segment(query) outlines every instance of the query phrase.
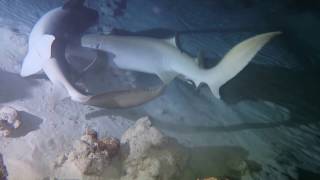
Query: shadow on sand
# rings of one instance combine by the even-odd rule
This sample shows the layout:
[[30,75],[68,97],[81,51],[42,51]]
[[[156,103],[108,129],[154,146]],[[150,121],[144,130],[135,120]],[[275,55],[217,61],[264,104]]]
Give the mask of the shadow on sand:
[[0,103],[4,103],[27,97],[30,95],[28,90],[33,86],[34,86],[38,83],[37,82],[33,80],[27,79],[22,78],[20,75],[0,70]]
[[7,180],[8,173],[3,161],[3,157],[1,153],[0,155],[0,179],[3,180]]
[[[252,129],[262,129],[279,127],[280,126],[295,127],[303,125],[319,123],[318,117],[320,116],[319,109],[320,96],[318,94],[320,91],[320,86],[317,82],[318,72],[299,71],[295,71],[284,68],[274,67],[270,67],[259,65],[253,65],[251,64],[225,85],[221,89],[222,98],[227,104],[232,105],[245,100],[251,100],[255,101],[259,100],[268,101],[277,104],[286,108],[290,111],[290,119],[285,121],[265,123],[244,123],[221,126],[189,126],[166,123],[157,120],[154,124],[164,129],[177,131],[182,133],[197,132],[225,132],[238,131]],[[208,95],[200,92],[201,95],[199,97],[210,103]],[[185,89],[187,85],[181,84],[181,88]],[[186,97],[190,92],[182,91],[187,93]]]
[[17,129],[13,131],[12,132],[9,137],[13,138],[17,138],[25,136],[29,133],[31,132],[39,129],[41,124],[43,121],[43,120],[36,116],[26,112],[22,111],[19,112],[22,122],[21,126]]
[[[216,126],[190,126],[183,124],[171,123],[152,116],[152,115],[145,111],[143,107],[139,107],[122,110],[107,110],[101,109],[86,115],[87,120],[98,117],[108,115],[120,115],[132,119],[138,119],[143,116],[150,115],[155,126],[165,130],[170,130],[181,133],[200,132],[225,132],[238,131],[252,129],[260,129],[273,128],[281,126],[295,127],[304,124],[309,124],[318,123],[320,98],[318,94],[320,88],[317,82],[318,72],[296,71],[283,68],[262,66],[263,65],[250,65],[246,68],[233,79],[223,86],[221,90],[222,98],[227,104],[232,105],[245,100],[261,100],[271,102],[287,108],[290,112],[290,119],[285,121],[265,123],[242,123],[230,125]],[[207,103],[210,107],[212,104],[210,94],[204,93],[201,89],[199,93],[192,87],[185,82],[176,81],[178,90],[180,98],[188,98],[196,95],[198,101],[202,104]],[[201,108],[201,106],[195,106],[192,108]],[[207,118],[210,118],[210,112],[205,112],[209,114]]]
[[[194,179],[208,177],[220,177],[223,179],[241,179],[241,175],[242,176],[248,173],[254,173],[258,172],[262,170],[262,166],[256,162],[248,159],[249,155],[248,151],[241,147],[235,146],[202,146],[202,147],[189,148],[190,157],[185,176],[187,177],[181,179]],[[194,177],[190,177],[191,174]]]

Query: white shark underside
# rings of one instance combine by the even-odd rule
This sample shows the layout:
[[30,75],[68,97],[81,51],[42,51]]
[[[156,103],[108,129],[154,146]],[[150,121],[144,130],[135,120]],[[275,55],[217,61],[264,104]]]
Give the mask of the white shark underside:
[[221,86],[238,74],[251,60],[262,47],[272,38],[281,32],[271,32],[252,37],[238,44],[228,52],[222,60],[214,67],[210,69],[204,69],[198,66],[195,60],[186,54],[181,52],[174,43],[176,41],[143,37],[127,36],[103,35],[93,34],[83,36],[81,42],[82,46],[102,50],[114,55],[113,61],[118,67],[123,69],[155,74],[166,84],[172,81],[175,77],[180,76],[193,81],[197,87],[202,83],[206,83],[215,97],[220,98],[219,90]]

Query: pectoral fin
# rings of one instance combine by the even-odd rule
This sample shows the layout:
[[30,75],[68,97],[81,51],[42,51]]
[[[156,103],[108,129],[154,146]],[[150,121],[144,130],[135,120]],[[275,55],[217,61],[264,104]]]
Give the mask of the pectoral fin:
[[36,51],[32,50],[30,52],[30,49],[23,61],[22,68],[20,74],[22,77],[26,77],[37,73],[41,71],[42,67],[42,62],[41,64],[42,59],[38,53]]
[[22,67],[20,74],[22,77],[26,77],[37,73],[42,69],[44,62],[50,58],[51,58],[51,50],[52,44],[56,38],[52,35],[43,35],[35,45],[30,45],[29,50],[23,62]]
[[166,39],[165,40],[167,43],[175,47],[176,48],[178,48],[176,36]]
[[204,55],[203,51],[200,51],[198,54],[198,55],[195,61],[196,61],[196,62],[200,68],[204,68]]

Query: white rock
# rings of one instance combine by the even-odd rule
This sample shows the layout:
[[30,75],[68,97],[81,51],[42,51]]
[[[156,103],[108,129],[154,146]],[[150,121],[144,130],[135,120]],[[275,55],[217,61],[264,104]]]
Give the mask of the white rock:
[[[74,149],[69,155],[68,159],[71,160],[83,175],[94,176],[102,176],[107,172],[112,173],[109,175],[115,176],[115,174],[119,174],[115,168],[110,166],[113,166],[112,161],[118,154],[120,146],[119,140],[115,138],[110,138],[98,139],[98,135],[97,132],[91,129],[86,129],[85,135],[81,137],[81,140],[76,141],[74,144]],[[119,169],[121,168],[116,168]]]
[[157,129],[152,126],[150,120],[147,118],[142,118],[137,121],[135,125],[127,130],[122,137],[121,140],[122,143],[127,143],[129,147],[128,154],[124,160],[123,169],[126,174],[120,180],[141,180],[172,179],[180,175],[182,171],[186,164],[187,158],[188,157],[185,149],[176,142],[175,140],[165,136]]
[[74,148],[75,149],[71,154],[69,158],[72,159],[75,164],[78,168],[82,174],[89,175],[101,175],[106,167],[110,164],[110,159],[107,151],[95,151],[94,147],[87,143],[83,141],[79,141],[75,143]]
[[148,117],[144,117],[136,121],[134,126],[129,128],[122,136],[121,141],[122,144],[128,144],[130,148],[129,157],[127,158],[132,159],[139,158],[145,154],[151,147],[152,146],[158,146],[162,144],[165,139],[164,135],[157,129],[151,126],[151,122]]
[[7,171],[3,161],[2,155],[0,153],[0,179],[3,180],[1,179],[6,179],[7,175]]

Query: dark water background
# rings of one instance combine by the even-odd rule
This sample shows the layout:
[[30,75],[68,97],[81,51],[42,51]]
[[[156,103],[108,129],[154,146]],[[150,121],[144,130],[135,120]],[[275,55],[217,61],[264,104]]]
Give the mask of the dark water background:
[[[269,44],[256,56],[251,64],[232,80],[222,87],[222,98],[232,110],[238,111],[237,115],[245,117],[241,122],[216,117],[210,106],[216,105],[210,98],[205,88],[197,92],[190,86],[177,80],[170,85],[165,95],[158,100],[145,106],[122,111],[114,111],[102,110],[87,115],[87,119],[110,114],[125,114],[133,118],[138,118],[146,113],[153,117],[155,125],[165,131],[174,135],[184,137],[186,132],[195,134],[213,132],[217,139],[227,136],[230,141],[239,136],[249,144],[254,144],[242,133],[249,132],[256,135],[270,144],[279,155],[277,162],[280,167],[295,167],[299,179],[320,179],[320,122],[320,85],[319,81],[320,69],[320,1],[314,0],[207,0],[111,0],[87,1],[89,6],[98,10],[100,15],[99,23],[94,27],[89,32],[107,32],[115,29],[133,32],[137,34],[162,37],[172,34],[178,34],[181,49],[192,56],[196,56],[200,50],[205,52],[205,66],[209,68],[215,65],[231,47],[246,38],[259,33],[280,30],[284,34],[276,38]],[[30,0],[26,1],[14,0],[0,0],[0,25],[8,27],[19,33],[27,35],[40,16],[51,9],[61,5],[61,1]],[[250,99],[254,102],[268,101],[290,110],[290,119],[284,121],[264,122],[250,120],[250,110],[238,108],[237,104]],[[271,166],[263,177],[273,178],[269,173],[279,173],[288,179],[295,179],[283,169]],[[152,80],[152,78],[132,73],[135,79],[143,81]],[[15,74],[9,73],[10,79],[0,79],[4,82],[18,79]],[[7,91],[9,87],[0,87],[0,90]],[[167,103],[167,107],[162,107],[163,102]],[[17,89],[16,97],[21,96]],[[185,115],[189,111],[194,111],[194,113]],[[7,101],[9,97],[0,100]],[[231,148],[226,148],[221,151],[226,151]],[[256,150],[248,147],[249,151]],[[95,76],[99,72],[93,72]],[[162,108],[156,109],[157,105]]]

